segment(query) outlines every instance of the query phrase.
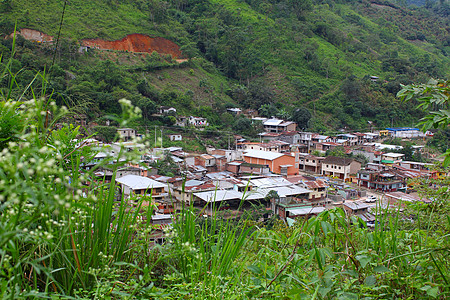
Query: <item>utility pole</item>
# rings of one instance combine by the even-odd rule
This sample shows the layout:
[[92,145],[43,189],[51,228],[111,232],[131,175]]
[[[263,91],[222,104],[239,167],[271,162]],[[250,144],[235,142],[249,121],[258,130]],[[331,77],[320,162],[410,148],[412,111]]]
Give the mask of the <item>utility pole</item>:
[[154,148],[158,147],[157,146],[157,135],[156,130],[157,126],[155,124],[155,141]]
[[161,149],[163,149],[163,127],[161,127]]

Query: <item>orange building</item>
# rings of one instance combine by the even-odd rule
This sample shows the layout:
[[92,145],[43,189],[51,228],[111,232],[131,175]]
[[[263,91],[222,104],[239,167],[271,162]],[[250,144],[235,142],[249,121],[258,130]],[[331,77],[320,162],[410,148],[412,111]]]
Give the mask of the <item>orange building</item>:
[[251,151],[246,151],[243,155],[244,160],[248,163],[268,166],[271,172],[278,174],[285,175],[298,175],[298,168],[295,167],[295,157],[287,154],[255,150],[249,150]]

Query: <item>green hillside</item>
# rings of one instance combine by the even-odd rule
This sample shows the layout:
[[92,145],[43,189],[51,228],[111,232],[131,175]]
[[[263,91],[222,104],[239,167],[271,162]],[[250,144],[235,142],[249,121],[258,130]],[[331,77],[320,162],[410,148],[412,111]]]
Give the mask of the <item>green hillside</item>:
[[[60,33],[59,46],[39,45],[17,38],[14,71],[20,71],[17,93],[21,92],[33,77],[35,70],[52,69],[48,75],[50,84],[59,95],[58,101],[69,103],[89,102],[92,106],[87,112],[90,119],[95,120],[105,113],[117,113],[120,109],[116,101],[124,96],[143,108],[146,116],[150,116],[160,104],[175,106],[181,114],[194,114],[207,117],[212,125],[219,128],[232,127],[235,120],[226,113],[226,108],[234,106],[256,109],[263,113],[298,120],[294,112],[301,107],[310,111],[313,117],[304,127],[320,131],[342,128],[367,130],[367,121],[373,121],[379,127],[390,125],[412,125],[422,116],[413,106],[400,103],[394,98],[400,83],[425,82],[431,78],[448,78],[450,74],[450,48],[448,8],[445,1],[422,7],[408,8],[399,1],[330,1],[254,0],[198,1],[194,0],[152,1],[133,0],[121,1],[69,1],[38,1],[12,0],[1,3],[0,30],[3,35],[13,32],[16,22],[18,29],[27,28],[38,30],[55,37]],[[189,61],[179,64],[164,56],[105,51],[91,51],[85,54],[78,53],[78,41],[85,38],[120,39],[133,32],[166,38],[178,44]],[[11,54],[12,40],[2,40],[1,50],[4,58]],[[377,82],[370,81],[370,76],[378,76]],[[145,122],[152,122],[151,117],[146,117]]]

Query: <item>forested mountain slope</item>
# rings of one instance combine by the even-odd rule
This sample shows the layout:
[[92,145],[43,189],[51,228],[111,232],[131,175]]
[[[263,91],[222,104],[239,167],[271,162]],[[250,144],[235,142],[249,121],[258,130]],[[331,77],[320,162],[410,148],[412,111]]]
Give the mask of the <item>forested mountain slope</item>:
[[[394,99],[400,83],[425,82],[431,78],[448,78],[450,73],[450,32],[447,1],[431,3],[423,7],[409,8],[400,1],[364,0],[355,1],[233,0],[199,0],[145,1],[141,0],[43,1],[10,0],[2,1],[0,23],[3,37],[13,32],[15,23],[18,29],[31,28],[60,39],[58,44],[44,45],[17,39],[14,69],[22,72],[18,85],[23,88],[32,80],[34,72],[46,68],[51,87],[60,94],[59,101],[74,102],[89,101],[92,108],[86,112],[92,121],[106,113],[117,113],[120,109],[116,103],[119,98],[125,97],[142,107],[146,118],[160,105],[174,105],[181,114],[193,114],[209,118],[212,125],[219,127],[232,126],[234,121],[226,111],[227,107],[235,106],[256,109],[263,115],[277,115],[300,122],[300,127],[321,131],[346,127],[352,129],[367,129],[367,121],[372,121],[379,127],[390,125],[412,125],[422,116],[411,104],[405,105]],[[166,55],[147,55],[116,51],[98,51],[78,52],[78,44],[83,39],[118,40],[135,33],[165,38],[177,44],[185,57],[192,60],[179,64]],[[12,39],[5,39],[0,47],[5,59],[11,53]],[[312,120],[302,123],[302,115],[307,114],[306,108],[312,115]],[[370,80],[371,75],[379,78],[375,83]],[[302,114],[294,113],[300,107]]]

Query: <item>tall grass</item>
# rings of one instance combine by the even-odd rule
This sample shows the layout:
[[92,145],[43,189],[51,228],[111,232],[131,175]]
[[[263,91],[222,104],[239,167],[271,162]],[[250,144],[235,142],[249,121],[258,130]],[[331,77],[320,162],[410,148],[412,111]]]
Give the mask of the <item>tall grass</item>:
[[[133,248],[138,243],[134,240],[143,199],[136,204],[121,197],[116,201],[118,193],[114,177],[109,185],[102,182],[98,184],[94,181],[94,173],[97,168],[82,172],[81,163],[96,154],[90,147],[75,147],[75,140],[80,136],[80,128],[65,124],[60,130],[55,128],[56,123],[71,112],[67,108],[57,107],[52,98],[52,91],[47,91],[47,77],[45,73],[38,73],[15,102],[10,98],[19,73],[10,72],[11,59],[2,65],[2,78],[8,77],[9,86],[3,90],[0,106],[1,141],[0,172],[0,298],[48,297],[52,293],[65,296],[111,294],[124,289],[116,285],[120,280],[132,274],[139,268]],[[123,107],[123,111],[131,118],[134,114],[134,107]],[[38,81],[43,83],[38,88],[39,96],[34,93]],[[151,215],[151,205],[147,212]],[[128,104],[122,100],[122,105]],[[31,100],[24,99],[31,96]]]

